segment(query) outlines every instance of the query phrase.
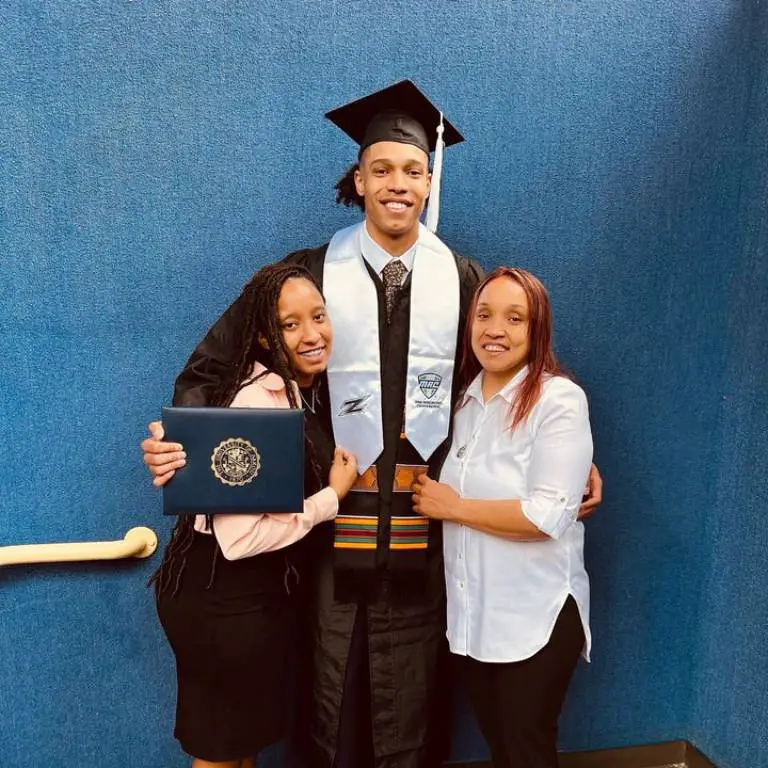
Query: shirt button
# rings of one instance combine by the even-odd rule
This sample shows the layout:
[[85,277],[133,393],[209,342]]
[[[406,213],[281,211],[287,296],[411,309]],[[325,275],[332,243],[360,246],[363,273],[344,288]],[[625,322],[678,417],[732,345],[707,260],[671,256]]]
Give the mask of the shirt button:
[[562,503],[564,503],[566,502],[566,498],[561,496],[559,501]]
[[461,552],[459,552],[458,555],[458,559],[461,560],[463,559],[463,556]]
[[464,583],[463,581],[459,581],[459,585],[458,585],[460,590],[463,590],[464,588]]

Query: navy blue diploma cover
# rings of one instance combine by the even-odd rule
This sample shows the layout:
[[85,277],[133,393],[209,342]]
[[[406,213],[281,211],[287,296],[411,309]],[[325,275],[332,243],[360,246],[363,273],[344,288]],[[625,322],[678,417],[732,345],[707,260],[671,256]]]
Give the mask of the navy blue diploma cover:
[[161,412],[166,441],[182,443],[186,456],[186,463],[163,488],[163,510],[166,515],[235,513],[303,513],[304,487],[304,417],[301,409],[193,407],[164,407]]

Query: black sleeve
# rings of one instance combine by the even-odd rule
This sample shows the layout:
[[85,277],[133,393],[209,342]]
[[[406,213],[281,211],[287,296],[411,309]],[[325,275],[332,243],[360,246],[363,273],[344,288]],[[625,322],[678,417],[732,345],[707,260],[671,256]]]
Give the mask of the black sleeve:
[[483,269],[474,261],[457,255],[457,263],[459,271],[460,283],[460,320],[459,325],[460,329],[464,328],[467,318],[470,303],[475,290],[478,285],[485,277]]
[[225,377],[228,370],[234,363],[237,341],[236,331],[241,324],[243,299],[242,294],[222,315],[214,324],[194,350],[175,382],[173,401],[174,406],[204,406],[209,404],[219,382]]
[[[234,364],[237,351],[238,337],[238,330],[242,325],[243,299],[242,294],[213,325],[191,355],[175,382],[173,404],[188,406],[204,406],[209,404],[218,384]],[[306,249],[289,254],[282,261],[307,266],[312,272],[320,249]]]

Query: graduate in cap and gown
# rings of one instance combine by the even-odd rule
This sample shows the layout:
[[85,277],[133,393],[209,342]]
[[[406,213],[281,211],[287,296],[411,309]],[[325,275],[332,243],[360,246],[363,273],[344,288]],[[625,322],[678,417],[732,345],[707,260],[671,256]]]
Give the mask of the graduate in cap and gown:
[[[285,259],[306,266],[321,285],[336,338],[326,379],[320,382],[316,402],[332,425],[335,441],[357,456],[360,478],[344,501],[333,525],[320,526],[311,535],[316,570],[307,612],[312,664],[312,703],[301,711],[298,729],[306,734],[311,768],[433,768],[447,758],[450,724],[442,545],[440,524],[414,514],[411,499],[413,481],[424,470],[436,477],[447,450],[452,408],[457,393],[455,365],[472,295],[483,274],[478,265],[454,252],[435,235],[443,148],[463,141],[462,136],[410,81],[404,81],[327,113],[327,117],[359,144],[358,161],[337,184],[337,201],[362,208],[365,220],[336,233],[326,245],[290,253]],[[231,360],[233,336],[242,321],[240,299],[225,312],[195,350],[176,382],[174,404],[205,405]],[[429,198],[426,226],[419,220]]]

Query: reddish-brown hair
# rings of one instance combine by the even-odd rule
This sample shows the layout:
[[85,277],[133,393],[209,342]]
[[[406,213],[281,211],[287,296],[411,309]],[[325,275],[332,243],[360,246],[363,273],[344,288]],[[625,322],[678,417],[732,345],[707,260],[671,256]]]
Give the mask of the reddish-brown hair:
[[529,350],[528,373],[512,406],[511,415],[511,429],[526,419],[540,397],[544,378],[553,375],[564,375],[552,349],[552,317],[550,300],[546,288],[533,274],[519,268],[497,267],[476,288],[469,309],[464,336],[459,375],[461,396],[458,403],[463,401],[463,394],[482,368],[472,349],[472,330],[480,295],[488,284],[499,278],[509,278],[521,286],[527,298],[529,323],[528,328]]

